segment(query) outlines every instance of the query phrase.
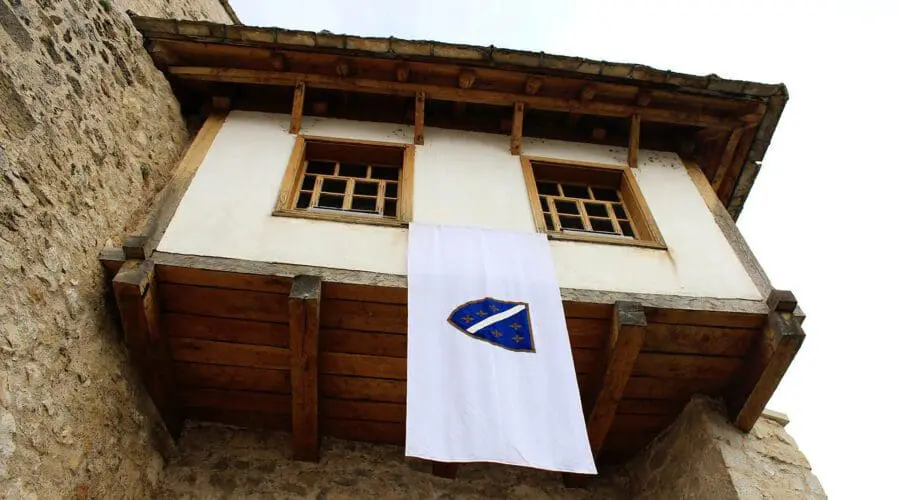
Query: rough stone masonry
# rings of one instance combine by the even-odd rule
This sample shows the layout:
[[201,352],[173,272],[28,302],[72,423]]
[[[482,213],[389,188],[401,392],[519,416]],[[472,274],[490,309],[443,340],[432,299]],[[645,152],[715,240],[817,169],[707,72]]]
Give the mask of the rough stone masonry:
[[164,76],[155,69],[126,13],[126,9],[144,15],[232,22],[219,0],[0,0],[0,498],[143,497],[159,482],[164,464],[159,451],[167,446],[167,438],[128,360],[118,331],[108,316],[97,255],[110,235],[120,235],[140,218],[153,194],[161,188],[189,138],[178,105]]

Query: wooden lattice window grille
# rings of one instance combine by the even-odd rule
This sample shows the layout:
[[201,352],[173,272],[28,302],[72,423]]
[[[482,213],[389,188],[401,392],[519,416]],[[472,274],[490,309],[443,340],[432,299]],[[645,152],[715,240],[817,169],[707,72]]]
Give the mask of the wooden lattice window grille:
[[290,161],[274,214],[292,216],[380,224],[401,224],[409,221],[413,146],[363,141],[342,141],[331,139],[317,139],[299,137]]
[[628,167],[538,159],[523,157],[523,163],[536,225],[539,230],[547,233],[551,238],[624,244],[661,248],[665,248],[664,243],[646,204]]

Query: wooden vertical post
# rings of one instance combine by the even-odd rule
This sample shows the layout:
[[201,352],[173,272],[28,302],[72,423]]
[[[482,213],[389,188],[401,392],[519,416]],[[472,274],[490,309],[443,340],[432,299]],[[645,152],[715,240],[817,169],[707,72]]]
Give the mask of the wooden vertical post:
[[511,135],[510,140],[510,152],[514,155],[519,155],[521,151],[521,146],[523,129],[524,111],[524,103],[518,101],[514,106],[514,110]]
[[113,280],[113,288],[131,358],[138,368],[148,392],[156,407],[169,433],[176,439],[180,433],[183,425],[183,412],[175,396],[173,377],[173,369],[166,341],[161,330],[156,292],[154,265],[152,261],[129,260],[123,264]]
[[735,426],[748,433],[758,419],[801,346],[806,336],[800,325],[801,319],[795,316],[798,301],[790,291],[773,290],[767,301],[770,308],[769,318],[757,343],[746,360],[742,373],[729,391],[728,402],[729,411]]
[[317,461],[319,450],[318,421],[318,362],[319,316],[321,289],[321,279],[314,276],[297,276],[293,282],[289,302],[290,361],[292,396],[292,422],[294,457],[299,460]]
[[416,92],[415,109],[415,115],[414,119],[415,127],[414,143],[418,145],[424,145],[424,124],[425,102],[425,92]]
[[631,121],[629,139],[628,156],[627,158],[628,166],[632,168],[636,168],[638,164],[640,141],[640,126],[641,118],[639,114],[636,113],[631,116]]
[[290,133],[295,134],[299,132],[301,128],[303,108],[305,96],[305,82],[298,82],[294,90],[294,94],[290,125]]

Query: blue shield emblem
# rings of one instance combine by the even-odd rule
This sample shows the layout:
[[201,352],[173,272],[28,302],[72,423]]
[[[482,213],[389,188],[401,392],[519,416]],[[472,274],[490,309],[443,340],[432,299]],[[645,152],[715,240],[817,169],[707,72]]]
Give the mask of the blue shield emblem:
[[470,336],[513,351],[536,352],[533,339],[529,307],[527,303],[498,300],[490,297],[480,299],[467,302],[455,308],[448,318],[448,322],[462,332]]

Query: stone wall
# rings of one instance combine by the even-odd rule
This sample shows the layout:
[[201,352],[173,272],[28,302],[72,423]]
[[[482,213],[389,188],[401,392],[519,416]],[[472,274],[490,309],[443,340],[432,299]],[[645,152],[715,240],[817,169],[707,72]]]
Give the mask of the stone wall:
[[749,433],[744,434],[729,423],[720,404],[703,397],[696,397],[687,406],[678,421],[628,465],[628,472],[631,496],[636,499],[698,498],[748,500],[775,499],[779,500],[802,499],[825,499],[826,495],[808,462],[780,423],[763,415]]
[[219,0],[0,0],[0,291],[0,497],[27,498],[142,496],[159,482],[164,464],[158,450],[169,442],[128,360],[117,329],[109,318],[97,255],[108,240],[133,227],[146,210],[146,202],[162,187],[189,137],[167,81],[154,67],[125,12],[230,22]]

